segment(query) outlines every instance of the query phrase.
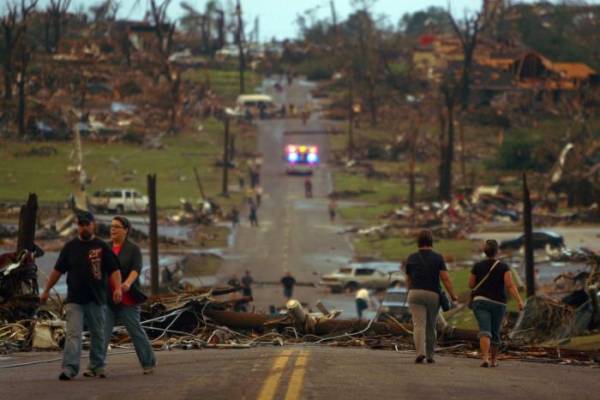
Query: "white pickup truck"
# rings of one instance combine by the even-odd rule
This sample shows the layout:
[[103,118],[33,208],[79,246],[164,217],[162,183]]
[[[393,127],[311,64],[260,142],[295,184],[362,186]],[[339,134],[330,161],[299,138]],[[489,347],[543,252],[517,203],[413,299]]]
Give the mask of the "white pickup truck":
[[89,199],[90,206],[96,211],[115,212],[119,214],[126,212],[147,212],[149,201],[147,196],[141,194],[134,189],[125,188],[127,189],[118,188],[116,189],[106,189],[95,192],[93,196]]

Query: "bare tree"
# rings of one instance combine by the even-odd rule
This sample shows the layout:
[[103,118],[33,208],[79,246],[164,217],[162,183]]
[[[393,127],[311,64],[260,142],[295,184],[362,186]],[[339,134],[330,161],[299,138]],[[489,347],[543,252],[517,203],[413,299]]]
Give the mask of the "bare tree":
[[11,1],[6,6],[6,13],[2,18],[0,22],[0,26],[2,30],[3,45],[3,49],[2,65],[4,77],[4,99],[8,101],[12,99],[12,90],[15,71],[14,67],[16,54],[18,46],[24,35],[26,30],[26,21],[28,16],[36,7],[38,0],[21,0],[21,2]]
[[[451,200],[453,189],[453,175],[452,170],[454,158],[455,126],[456,120],[460,124],[461,154],[463,178],[466,178],[465,158],[464,121],[463,115],[468,107],[470,99],[470,87],[474,56],[480,34],[486,29],[487,22],[493,18],[488,15],[486,16],[479,12],[472,16],[466,16],[460,25],[456,21],[449,11],[448,16],[454,32],[460,43],[463,55],[458,78],[451,67],[446,73],[440,86],[441,102],[444,116],[445,126],[441,127],[440,136],[441,153],[439,183],[438,187],[440,199]],[[456,105],[460,105],[460,114],[456,115]],[[490,12],[495,14],[495,9]]]
[[57,52],[67,20],[67,12],[71,4],[71,0],[50,0],[46,10],[45,32],[46,34],[46,51],[49,53]]
[[117,15],[121,7],[121,2],[117,0],[105,0],[95,5],[90,7],[90,12],[92,13],[94,22],[112,21],[116,20]]
[[173,37],[175,30],[175,24],[169,22],[167,11],[172,0],[163,0],[160,4],[155,0],[150,0],[150,17],[154,25],[154,30],[157,41],[157,50],[159,61],[160,74],[164,76],[168,83],[170,88],[169,92],[171,97],[169,101],[170,105],[170,125],[169,130],[173,132],[177,130],[177,112],[179,105],[179,98],[181,82],[178,71],[174,70],[169,60],[173,45]]
[[245,93],[245,80],[244,76],[245,70],[244,38],[244,23],[242,15],[242,10],[240,0],[237,0],[236,11],[235,11],[237,19],[236,41],[238,46],[239,60],[239,68],[240,90],[241,94]]

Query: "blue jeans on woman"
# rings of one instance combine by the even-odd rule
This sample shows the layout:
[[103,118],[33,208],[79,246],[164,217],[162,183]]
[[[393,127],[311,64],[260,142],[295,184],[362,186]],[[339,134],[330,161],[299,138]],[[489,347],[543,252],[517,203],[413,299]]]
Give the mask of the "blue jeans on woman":
[[76,376],[79,372],[82,347],[82,336],[84,325],[84,321],[89,331],[90,337],[90,353],[88,369],[93,371],[100,372],[105,366],[104,337],[105,311],[107,305],[100,305],[94,302],[84,304],[69,303],[65,305],[66,314],[66,335],[63,355],[62,368],[64,374],[71,378]]
[[490,338],[493,345],[499,346],[501,342],[500,333],[501,326],[506,310],[506,305],[495,302],[483,300],[475,300],[472,304],[472,309],[478,322],[479,328],[479,332],[478,337],[486,336]]
[[153,349],[145,332],[140,323],[140,306],[107,306],[105,330],[105,345],[104,349],[106,353],[112,335],[112,331],[116,321],[120,321],[125,327],[131,339],[141,366],[145,369],[152,368],[156,365],[156,361]]

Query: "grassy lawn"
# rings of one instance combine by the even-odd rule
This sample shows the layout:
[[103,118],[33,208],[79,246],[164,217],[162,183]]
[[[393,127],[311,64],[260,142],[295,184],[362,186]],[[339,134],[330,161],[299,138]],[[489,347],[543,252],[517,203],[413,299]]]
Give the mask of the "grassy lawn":
[[[198,69],[186,71],[183,76],[184,79],[201,84],[208,84],[213,92],[217,93],[218,96],[224,100],[226,104],[232,105],[239,94],[239,72],[236,70],[199,69]],[[260,85],[262,80],[261,75],[251,71],[244,71],[246,93],[252,93],[256,91],[256,87]]]
[[[109,187],[130,187],[146,193],[146,174],[157,173],[158,203],[159,207],[179,207],[179,198],[198,199],[199,193],[192,168],[197,167],[208,196],[216,196],[221,190],[221,169],[214,166],[215,161],[221,157],[223,132],[223,124],[216,120],[203,121],[204,130],[184,132],[176,136],[164,137],[164,149],[147,149],[135,144],[119,143],[97,143],[83,140],[84,167],[92,182],[89,188],[89,192]],[[72,142],[62,142],[26,143],[13,141],[3,141],[0,145],[0,157],[3,161],[0,165],[0,185],[2,189],[1,200],[18,201],[25,200],[29,192],[36,192],[41,202],[64,202],[75,187],[75,178],[66,171],[71,162]],[[250,132],[242,132],[233,124],[232,133],[237,136],[236,147],[239,151],[254,149],[254,134]],[[40,146],[52,146],[57,150],[57,154],[49,156],[18,156],[18,154]],[[235,171],[231,171],[229,180],[232,184]],[[221,205],[227,205],[229,201],[224,202],[220,199]]]
[[542,346],[555,347],[559,346],[565,349],[583,351],[596,351],[600,350],[600,334],[593,335],[574,337],[567,339],[558,340],[550,341],[542,343]]
[[[416,244],[414,238],[391,237],[382,239],[366,237],[359,237],[354,240],[354,246],[356,255],[361,256],[372,256],[386,260],[401,261],[405,260],[408,255],[416,251]],[[444,255],[447,259],[460,260],[470,257],[474,252],[476,245],[473,241],[467,240],[440,240],[435,242],[434,249]]]

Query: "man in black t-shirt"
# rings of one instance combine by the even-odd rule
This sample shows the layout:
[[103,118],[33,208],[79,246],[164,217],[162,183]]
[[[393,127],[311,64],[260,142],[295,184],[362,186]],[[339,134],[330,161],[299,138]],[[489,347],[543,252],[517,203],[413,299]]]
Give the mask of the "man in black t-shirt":
[[112,299],[117,305],[121,300],[121,278],[118,260],[106,243],[94,236],[95,226],[93,214],[87,212],[80,212],[77,216],[78,237],[68,242],[61,251],[55,267],[50,274],[45,288],[40,297],[40,303],[45,303],[49,296],[49,292],[54,286],[62,274],[67,273],[67,282],[66,315],[67,331],[63,355],[62,372],[59,377],[60,380],[69,380],[78,374],[82,344],[81,340],[84,322],[89,330],[91,339],[90,348],[89,367],[83,376],[94,376],[105,377],[104,336],[105,308],[107,303],[108,283],[109,276],[114,289]]

